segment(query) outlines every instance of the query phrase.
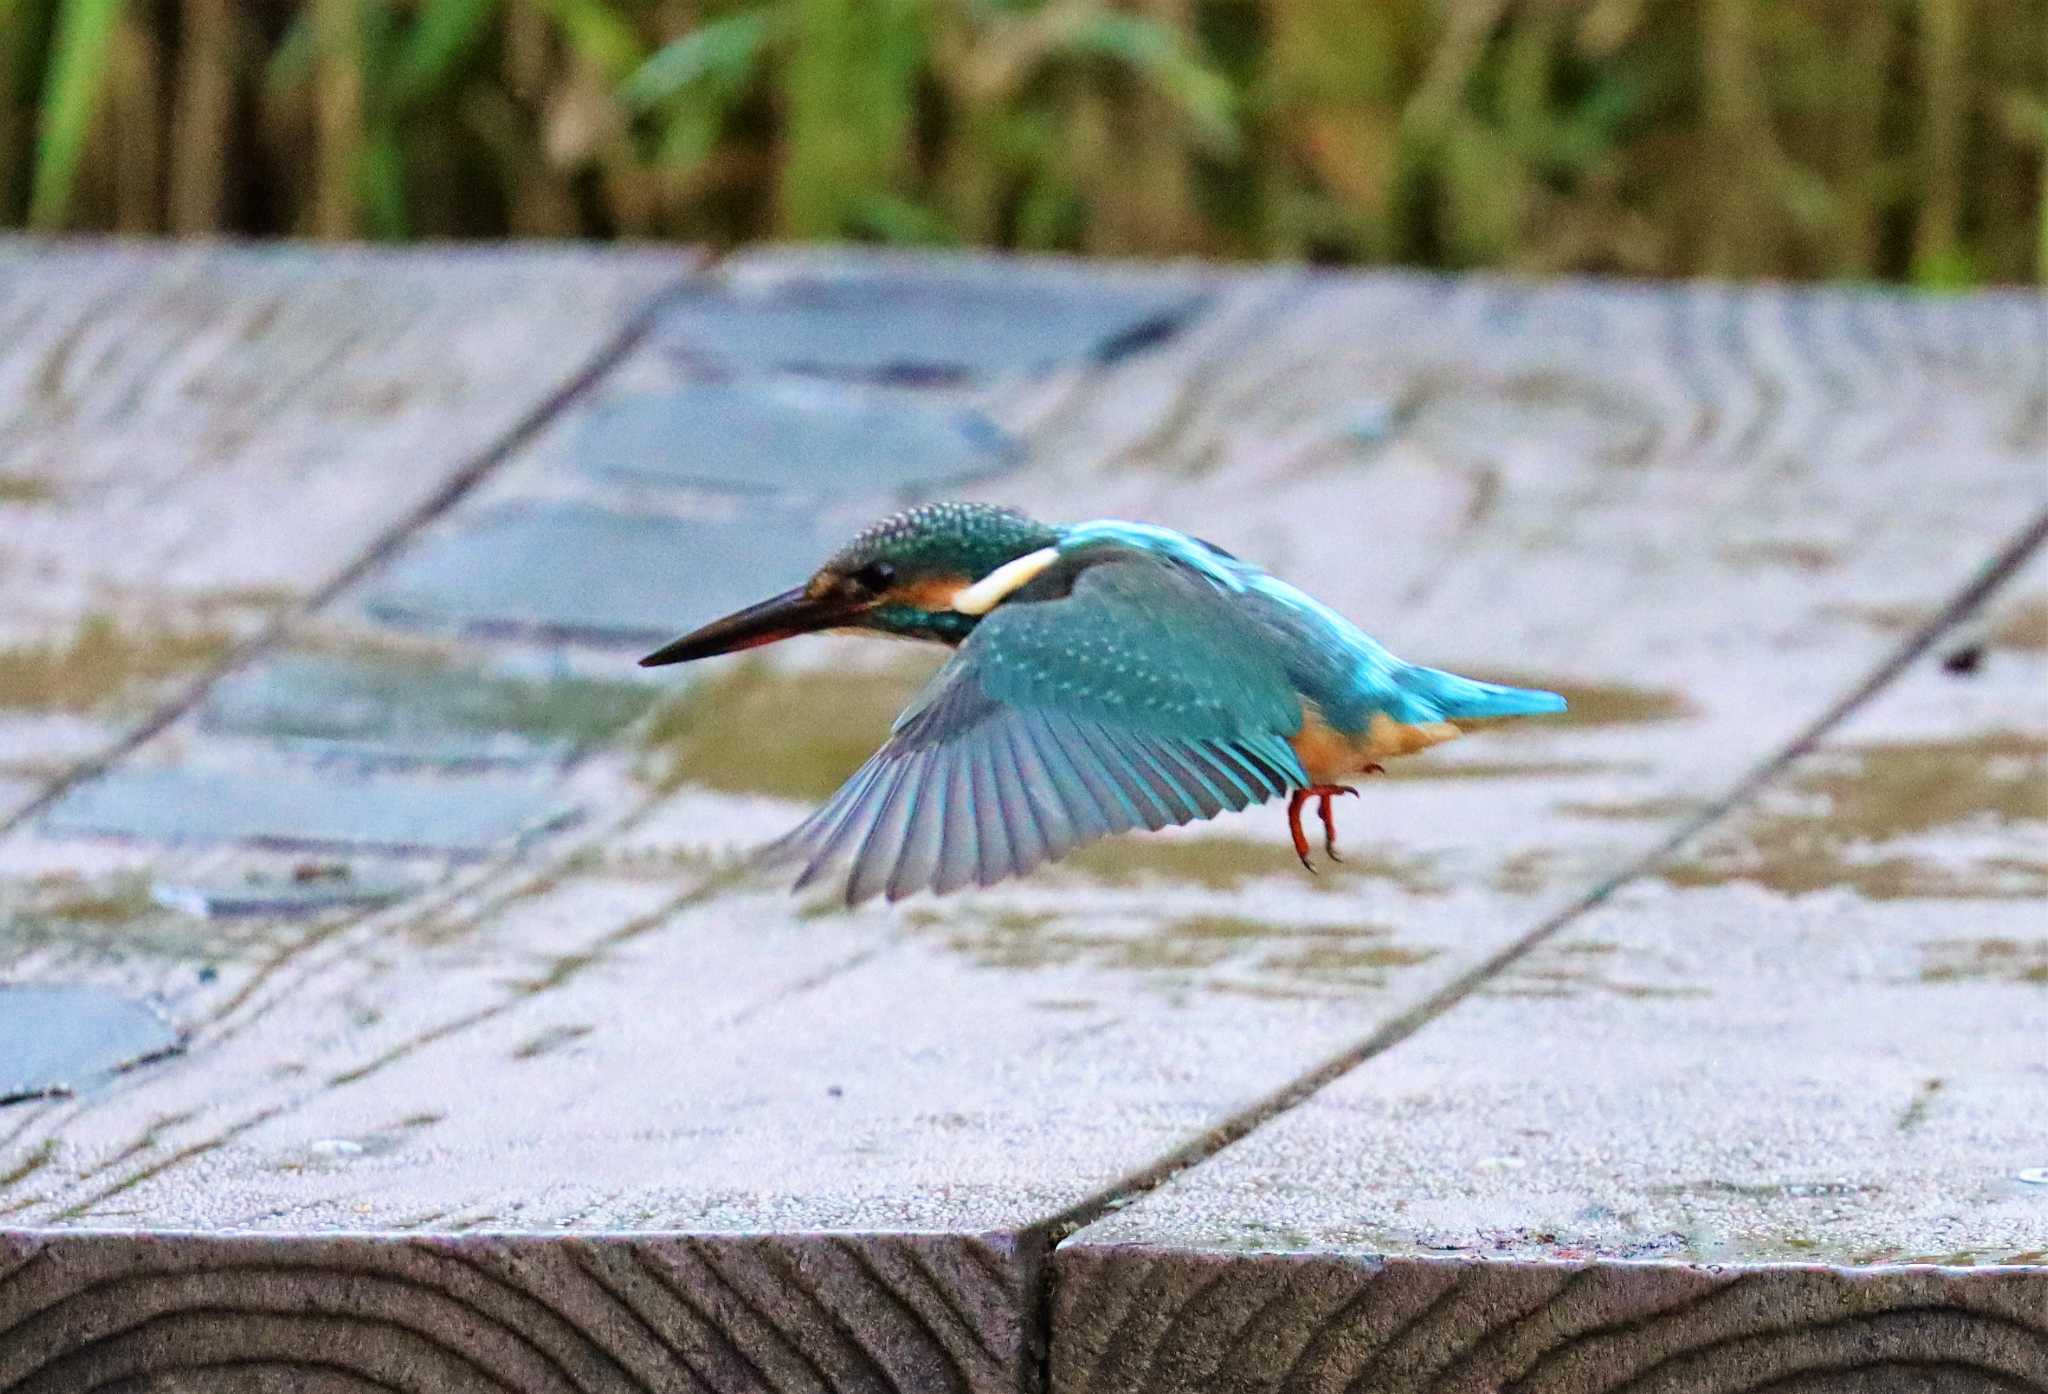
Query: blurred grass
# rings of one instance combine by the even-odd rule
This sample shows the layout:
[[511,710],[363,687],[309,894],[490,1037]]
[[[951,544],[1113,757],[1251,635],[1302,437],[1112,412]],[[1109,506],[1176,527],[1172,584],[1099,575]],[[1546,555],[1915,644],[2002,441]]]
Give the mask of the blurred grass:
[[302,0],[0,0],[0,227],[325,237],[611,236],[729,242],[787,237],[1574,271],[1906,280],[1930,287],[2048,280],[2048,0]]

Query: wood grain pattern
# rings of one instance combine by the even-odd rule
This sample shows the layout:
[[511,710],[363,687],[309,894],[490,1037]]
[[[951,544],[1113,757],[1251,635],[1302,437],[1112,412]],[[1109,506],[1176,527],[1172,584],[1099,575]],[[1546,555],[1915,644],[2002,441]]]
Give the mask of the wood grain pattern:
[[1403,1258],[1373,1261],[1278,1253],[1237,1256],[1105,1246],[1063,1250],[1056,1263],[1052,1394],[1677,1394],[1858,1390],[1871,1394],[2035,1394],[2048,1388],[2048,1270],[1843,1269],[1797,1266],[1711,1268],[1676,1264],[1569,1264]]
[[0,1235],[0,1389],[12,1394],[74,1394],[132,1388],[199,1393],[228,1387],[371,1389],[423,1394],[482,1389],[522,1394],[648,1394],[671,1390],[726,1394],[1017,1394],[1034,1365],[1032,1252],[1003,1237],[882,1235],[349,1238],[102,1235],[62,1239]]

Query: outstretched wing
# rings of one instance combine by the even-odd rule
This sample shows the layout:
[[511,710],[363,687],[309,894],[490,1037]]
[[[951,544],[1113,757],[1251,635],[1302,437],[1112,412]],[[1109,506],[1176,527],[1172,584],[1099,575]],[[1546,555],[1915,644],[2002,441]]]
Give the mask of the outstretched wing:
[[1303,711],[1269,640],[1209,582],[1159,558],[1129,555],[1089,565],[1060,599],[1007,601],[987,617],[897,723],[891,738],[816,814],[767,850],[771,860],[804,861],[799,888],[850,859],[846,896],[851,905],[881,892],[893,900],[925,888],[941,892],[1015,876],[1091,840],[1137,828],[1157,829],[1251,806],[1308,781],[1288,739],[1300,729]]

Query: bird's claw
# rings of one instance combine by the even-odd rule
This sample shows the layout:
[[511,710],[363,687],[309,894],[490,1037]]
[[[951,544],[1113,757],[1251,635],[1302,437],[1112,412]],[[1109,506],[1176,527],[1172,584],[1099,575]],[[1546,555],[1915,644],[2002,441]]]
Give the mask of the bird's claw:
[[1290,830],[1296,853],[1304,868],[1312,874],[1318,874],[1310,859],[1310,845],[1301,823],[1301,810],[1310,798],[1319,799],[1319,814],[1324,828],[1326,853],[1332,861],[1343,861],[1337,851],[1333,807],[1333,799],[1340,794],[1358,795],[1353,786],[1316,785],[1293,792],[1288,811]]

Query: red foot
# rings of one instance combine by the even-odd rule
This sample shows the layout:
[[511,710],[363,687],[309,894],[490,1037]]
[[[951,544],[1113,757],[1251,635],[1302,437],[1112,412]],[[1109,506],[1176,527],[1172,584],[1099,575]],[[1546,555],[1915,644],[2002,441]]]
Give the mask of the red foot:
[[1342,794],[1356,795],[1356,789],[1350,786],[1316,785],[1294,791],[1290,798],[1288,813],[1290,830],[1295,850],[1304,867],[1313,874],[1315,869],[1310,860],[1310,845],[1301,823],[1301,810],[1311,797],[1320,799],[1320,816],[1325,833],[1326,854],[1333,860],[1341,860],[1337,853],[1332,803],[1335,796]]

